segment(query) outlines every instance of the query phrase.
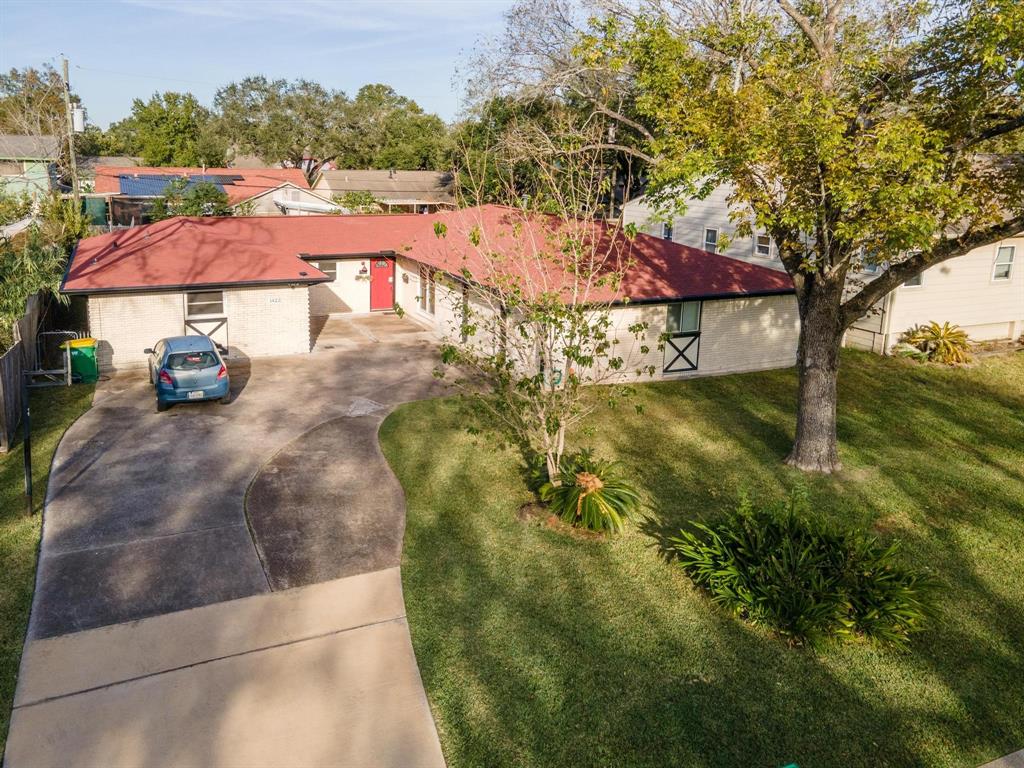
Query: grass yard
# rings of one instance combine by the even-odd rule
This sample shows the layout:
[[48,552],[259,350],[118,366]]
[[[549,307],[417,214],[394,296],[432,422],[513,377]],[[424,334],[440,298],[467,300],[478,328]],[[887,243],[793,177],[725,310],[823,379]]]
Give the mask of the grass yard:
[[77,385],[71,388],[59,387],[36,390],[31,394],[32,426],[32,450],[35,515],[30,517],[25,512],[22,444],[20,440],[8,454],[0,454],[0,593],[0,755],[5,745],[18,670],[34,587],[35,572],[41,525],[41,511],[53,453],[65,430],[91,406],[93,385]]
[[808,487],[816,514],[903,540],[905,561],[932,569],[946,587],[932,628],[914,637],[909,652],[882,652],[867,646],[835,646],[818,653],[798,650],[719,611],[659,554],[660,543],[686,520],[714,518],[732,508],[741,487],[756,495],[784,496],[799,477],[780,463],[791,442],[796,381],[792,370],[640,386],[643,416],[626,407],[598,415],[596,435],[580,440],[628,466],[650,502],[649,520],[634,522],[618,540],[593,541],[517,519],[517,509],[529,498],[519,457],[461,429],[464,410],[455,399],[416,402],[397,408],[380,429],[384,450],[406,490],[408,509],[402,579],[416,654],[450,766],[780,766],[796,761],[802,768],[904,766],[970,767],[1024,746],[1024,354],[988,359],[967,370],[945,369],[844,351],[838,427],[845,470],[837,476],[810,478]]

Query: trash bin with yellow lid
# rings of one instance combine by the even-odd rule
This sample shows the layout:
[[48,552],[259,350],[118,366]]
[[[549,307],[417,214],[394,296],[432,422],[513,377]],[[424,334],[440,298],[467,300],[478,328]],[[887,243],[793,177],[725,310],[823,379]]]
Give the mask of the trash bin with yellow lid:
[[84,383],[95,383],[99,378],[96,354],[96,338],[83,338],[70,340],[60,345],[69,353],[72,375]]

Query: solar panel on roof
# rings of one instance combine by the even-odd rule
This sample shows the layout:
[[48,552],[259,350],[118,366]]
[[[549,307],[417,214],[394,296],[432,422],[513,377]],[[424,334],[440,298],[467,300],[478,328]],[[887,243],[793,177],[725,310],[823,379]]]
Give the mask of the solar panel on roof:
[[[161,196],[165,194],[167,186],[173,181],[183,177],[168,174],[134,175],[125,174],[119,176],[120,193],[129,196]],[[217,176],[192,176],[187,178],[185,191],[190,191],[201,183],[213,183],[219,191],[224,192],[224,184],[220,183]]]

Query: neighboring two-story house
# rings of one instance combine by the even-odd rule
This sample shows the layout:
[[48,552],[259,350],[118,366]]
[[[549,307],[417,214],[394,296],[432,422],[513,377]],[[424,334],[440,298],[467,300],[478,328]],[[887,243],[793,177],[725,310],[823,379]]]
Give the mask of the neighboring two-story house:
[[[914,326],[932,321],[953,323],[963,328],[973,341],[1014,340],[1024,337],[1024,232],[1015,237],[984,246],[930,268],[883,298],[871,313],[853,325],[846,334],[845,345],[886,354],[897,343],[903,333]],[[627,202],[623,209],[623,223],[633,223],[640,231],[693,247],[781,270],[776,244],[766,232],[755,232],[749,237],[739,237],[729,214],[729,186],[723,185],[714,190],[705,200],[689,200],[685,213],[667,221],[641,197]],[[858,280],[870,280],[878,270],[870,268],[856,276]]]

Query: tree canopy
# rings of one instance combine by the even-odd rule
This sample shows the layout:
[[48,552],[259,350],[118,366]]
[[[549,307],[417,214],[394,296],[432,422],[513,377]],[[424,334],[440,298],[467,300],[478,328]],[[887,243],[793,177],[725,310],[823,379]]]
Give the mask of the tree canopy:
[[214,108],[218,115],[217,129],[236,154],[252,153],[269,162],[286,162],[295,167],[303,167],[304,158],[311,157],[321,164],[333,158],[336,153],[340,129],[340,116],[347,102],[346,94],[307,80],[270,80],[262,76],[252,76],[227,85],[217,91],[214,101]]
[[130,116],[111,125],[98,147],[105,154],[140,156],[144,164],[160,166],[222,166],[225,161],[226,142],[215,130],[212,113],[207,109],[190,93],[166,92],[162,94],[155,94],[147,101],[134,99]]
[[[928,267],[1024,230],[1024,157],[1019,152],[1024,131],[1024,6],[1014,0],[953,0],[941,4],[908,0],[880,3],[843,0],[653,0],[641,4],[604,2],[583,10],[568,0],[521,0],[510,14],[506,36],[485,50],[475,82],[481,92],[556,98],[615,123],[605,147],[640,160],[649,179],[648,194],[667,216],[726,184],[739,234],[766,231],[775,239],[783,264],[795,283],[801,324],[797,437],[788,461],[801,468],[830,471],[840,466],[834,427],[839,350],[844,331],[896,287]],[[877,275],[868,280],[862,268],[877,266]]]
[[346,168],[392,168],[404,170],[443,169],[447,160],[448,128],[438,116],[426,113],[412,100],[400,95],[390,86],[379,84],[365,85],[352,100],[342,92],[328,89],[312,81],[269,80],[264,77],[250,77],[219,89],[214,102],[218,115],[217,130],[238,153],[253,153],[270,162],[283,162],[305,169],[310,176],[329,161]]

